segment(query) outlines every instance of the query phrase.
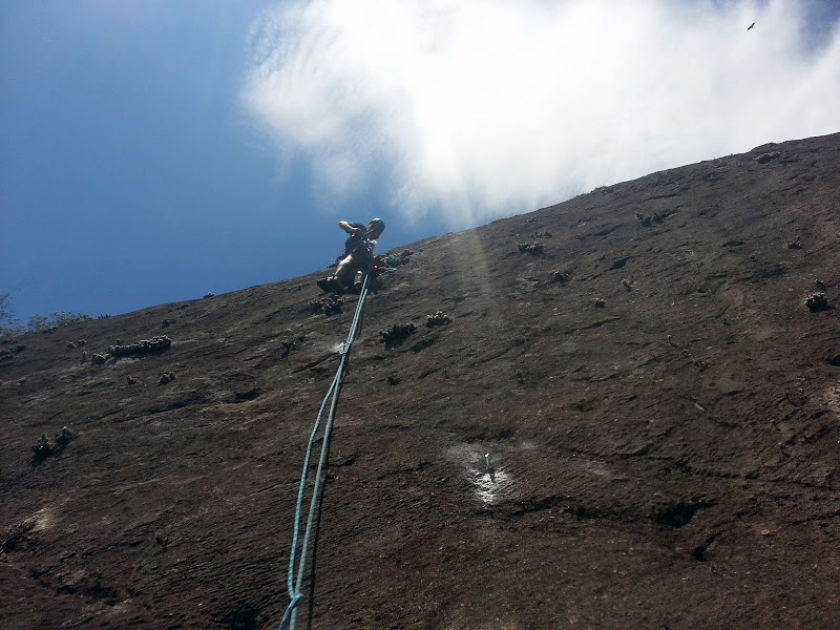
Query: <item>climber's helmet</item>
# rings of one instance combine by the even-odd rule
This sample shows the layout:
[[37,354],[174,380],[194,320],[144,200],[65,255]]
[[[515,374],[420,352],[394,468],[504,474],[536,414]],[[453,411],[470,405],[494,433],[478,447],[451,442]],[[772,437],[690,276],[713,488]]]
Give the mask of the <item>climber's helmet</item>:
[[366,229],[367,234],[368,238],[375,239],[381,235],[385,228],[384,220],[377,218],[372,219]]

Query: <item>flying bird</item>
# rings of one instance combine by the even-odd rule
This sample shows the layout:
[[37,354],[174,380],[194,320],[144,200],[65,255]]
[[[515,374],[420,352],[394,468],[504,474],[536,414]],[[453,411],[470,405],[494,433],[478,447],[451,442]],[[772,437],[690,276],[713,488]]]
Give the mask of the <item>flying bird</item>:
[[747,31],[751,30],[754,27],[755,23],[754,21],[747,29]]

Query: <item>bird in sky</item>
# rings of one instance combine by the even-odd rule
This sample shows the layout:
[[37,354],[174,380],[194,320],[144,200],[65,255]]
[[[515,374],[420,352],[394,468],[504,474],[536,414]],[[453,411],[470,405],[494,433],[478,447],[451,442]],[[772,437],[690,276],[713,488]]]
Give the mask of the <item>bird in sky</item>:
[[751,30],[754,27],[755,23],[754,21],[747,29],[747,31]]

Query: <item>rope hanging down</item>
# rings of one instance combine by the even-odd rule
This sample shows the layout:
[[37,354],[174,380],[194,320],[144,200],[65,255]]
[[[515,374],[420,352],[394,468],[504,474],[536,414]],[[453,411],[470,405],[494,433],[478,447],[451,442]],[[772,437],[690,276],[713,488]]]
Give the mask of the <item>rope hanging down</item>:
[[[339,395],[341,382],[351,347],[357,336],[364,304],[367,295],[368,276],[365,276],[353,320],[346,341],[339,347],[340,363],[335,376],[321,406],[307,446],[298,492],[288,574],[288,593],[290,601],[280,623],[279,630],[295,630],[296,608],[303,596],[301,589],[303,581],[310,536],[316,511],[321,485],[321,478],[326,459],[329,439]],[[311,496],[308,515],[302,544],[298,553],[300,528],[305,488],[308,477],[308,470],[315,440],[325,408],[331,398],[331,403],[323,434],[319,460]]]

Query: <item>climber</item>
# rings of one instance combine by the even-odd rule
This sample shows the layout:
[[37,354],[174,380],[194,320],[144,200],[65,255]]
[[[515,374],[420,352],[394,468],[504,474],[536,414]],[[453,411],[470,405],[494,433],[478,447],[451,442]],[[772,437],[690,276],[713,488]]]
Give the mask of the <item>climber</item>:
[[385,228],[384,222],[379,218],[375,218],[366,225],[344,221],[339,222],[339,227],[350,235],[345,244],[345,251],[339,258],[335,274],[318,281],[318,286],[325,292],[332,292],[341,293],[353,287],[356,274],[361,271],[365,275],[373,270],[375,263],[374,253],[376,246],[376,239],[381,235]]

